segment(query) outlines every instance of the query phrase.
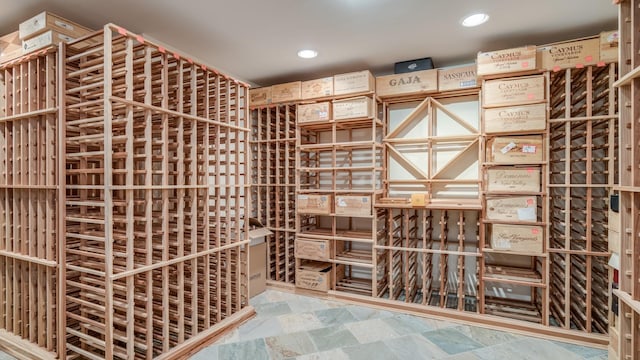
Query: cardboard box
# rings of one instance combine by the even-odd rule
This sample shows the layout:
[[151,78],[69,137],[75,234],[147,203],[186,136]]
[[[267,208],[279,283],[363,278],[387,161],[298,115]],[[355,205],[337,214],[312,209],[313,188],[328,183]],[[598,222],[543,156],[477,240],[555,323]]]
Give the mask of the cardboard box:
[[297,110],[297,122],[299,123],[319,121],[327,121],[331,119],[331,107],[332,107],[330,102],[319,102],[310,104],[298,105]]
[[263,227],[259,227],[249,231],[249,235],[250,243],[248,257],[249,255],[249,296],[252,297],[263,292],[266,288],[267,266],[267,260],[266,237],[274,234],[271,231]]
[[301,99],[301,81],[292,82],[275,85],[271,86],[271,98],[273,103],[288,102],[296,101]]
[[514,221],[537,222],[537,212],[538,198],[535,196],[515,196],[513,197],[487,198],[486,203],[486,218],[490,220]]
[[479,52],[477,56],[477,72],[478,76],[498,74],[503,74],[526,71],[536,70],[536,46],[525,46],[523,47],[487,52]]
[[372,212],[372,201],[370,195],[336,195],[335,202],[335,215],[356,216],[371,216]]
[[362,118],[371,117],[373,112],[372,105],[372,99],[368,97],[359,97],[355,98],[351,98],[342,100],[335,100],[332,106],[334,120],[356,118]]
[[272,101],[272,91],[271,87],[263,87],[261,88],[257,88],[253,89],[253,88],[249,90],[249,105],[252,106],[269,105]]
[[333,95],[333,77],[328,77],[307,81],[303,81],[301,84],[301,95],[302,99],[310,99],[324,97]]
[[557,71],[562,69],[578,67],[583,67],[589,65],[595,65],[599,60],[600,41],[598,37],[592,39],[564,42],[540,47],[539,52],[541,63],[540,69]]
[[73,37],[51,30],[50,30],[33,37],[22,41],[23,54],[28,54],[32,52],[52,45],[56,45],[62,42],[71,42],[77,39]]
[[407,73],[376,77],[376,94],[381,97],[386,97],[404,95],[423,94],[437,92],[438,90],[438,70],[425,70]]
[[22,47],[22,43],[19,37],[19,33],[20,32],[16,31],[0,37],[0,64],[8,61],[13,60],[19,57],[23,54]]
[[487,191],[492,192],[540,192],[541,181],[541,171],[539,167],[523,168],[503,168],[499,167],[497,168],[489,168],[487,171]]
[[51,13],[45,11],[19,24],[19,35],[20,39],[25,40],[47,31],[52,30],[58,33],[63,34],[75,39],[89,34],[92,30],[76,23]]
[[506,137],[497,137],[489,139],[487,143],[488,157],[489,162],[509,164],[519,164],[538,163],[544,160],[543,152],[544,153],[542,136],[520,136]]
[[295,276],[296,286],[300,288],[325,292],[329,290],[332,282],[332,266],[328,263],[313,261],[305,261],[300,264],[296,270]]
[[299,194],[297,198],[297,209],[298,213],[305,214],[327,215],[331,214],[331,195],[300,194]]
[[331,258],[331,247],[330,240],[307,239],[303,238],[296,238],[295,243],[295,258],[314,260],[323,261],[329,261]]
[[543,244],[544,234],[542,226],[515,225],[499,224],[493,224],[491,227],[491,236],[490,241],[492,249],[509,252],[517,252],[535,254],[541,254],[543,251]]
[[602,32],[600,35],[600,62],[610,63],[617,62],[619,57],[619,31],[617,30],[612,31]]
[[249,247],[249,264],[250,269],[249,280],[249,297],[251,298],[265,291],[266,287],[266,271],[267,273],[266,260],[267,255],[266,249],[267,245],[264,241],[260,243]]
[[546,91],[545,90],[545,80],[544,76],[528,76],[524,77],[520,77],[504,79],[486,81],[483,88],[483,107],[496,107],[514,105],[522,105],[541,102],[545,100]]
[[341,95],[375,91],[375,78],[368,69],[363,71],[334,75],[334,95]]
[[440,92],[445,91],[473,88],[478,86],[477,77],[477,67],[476,63],[471,65],[442,69],[438,69],[438,89]]
[[484,123],[486,133],[516,132],[519,131],[537,131],[546,129],[547,117],[546,104],[529,105],[484,109]]
[[411,194],[410,204],[414,207],[425,207],[429,202],[429,195],[425,193],[413,193],[415,194]]

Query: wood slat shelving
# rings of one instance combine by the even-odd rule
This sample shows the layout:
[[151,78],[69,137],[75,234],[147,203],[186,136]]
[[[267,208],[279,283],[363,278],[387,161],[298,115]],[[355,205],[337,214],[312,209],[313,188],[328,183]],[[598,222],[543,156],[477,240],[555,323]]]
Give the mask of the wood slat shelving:
[[618,149],[617,98],[613,86],[617,73],[617,64],[613,63],[603,66],[588,66],[580,69],[574,68],[550,73],[550,127],[551,133],[550,144],[549,185],[546,190],[550,195],[551,210],[549,240],[550,262],[550,313],[553,325],[569,329],[605,334],[608,332],[608,312],[610,300],[608,288],[609,270],[607,264],[609,256],[609,228],[608,224],[609,198],[618,177]]
[[[369,102],[367,112],[370,116],[310,122],[298,122],[296,135],[297,196],[316,195],[328,196],[330,210],[322,214],[309,214],[297,209],[296,240],[307,239],[326,240],[331,248],[331,255],[323,260],[332,267],[332,280],[328,289],[333,292],[348,293],[366,296],[376,296],[386,289],[385,278],[376,275],[377,269],[384,268],[386,259],[375,254],[374,245],[380,243],[383,236],[383,214],[372,206],[375,200],[382,195],[382,188],[385,177],[384,149],[382,140],[386,132],[386,124],[379,114],[383,113],[380,101],[373,92],[363,93]],[[368,210],[361,213],[343,212],[346,204],[341,204],[338,199],[343,196],[355,196],[368,199],[361,205]],[[357,94],[350,96],[341,95],[316,100],[347,101],[351,98],[357,100]],[[299,267],[303,259],[296,259]],[[311,104],[316,99],[305,102]]]

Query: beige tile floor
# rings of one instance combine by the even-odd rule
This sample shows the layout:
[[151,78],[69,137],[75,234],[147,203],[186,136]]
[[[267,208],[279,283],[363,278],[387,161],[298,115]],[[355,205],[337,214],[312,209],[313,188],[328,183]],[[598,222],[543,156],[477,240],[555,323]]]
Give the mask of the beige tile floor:
[[250,300],[258,315],[215,343],[194,355],[192,360],[260,360],[264,359],[337,360],[374,360],[378,359],[401,360],[426,359],[495,360],[543,359],[548,360],[606,360],[608,355],[605,350],[573,345],[476,327],[406,315],[402,314],[271,290],[267,291]]

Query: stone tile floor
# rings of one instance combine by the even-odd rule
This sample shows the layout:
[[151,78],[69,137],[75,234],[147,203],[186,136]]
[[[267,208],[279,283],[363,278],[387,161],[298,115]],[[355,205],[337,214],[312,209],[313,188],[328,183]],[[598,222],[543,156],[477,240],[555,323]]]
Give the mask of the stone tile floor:
[[504,332],[402,314],[271,290],[267,291],[250,300],[258,315],[214,344],[198,352],[190,359],[197,360],[240,360],[285,359],[314,360],[328,359],[333,360],[373,360],[377,359],[392,360],[435,359],[478,360],[552,359],[567,360],[607,360],[607,351],[603,350],[550,341]]

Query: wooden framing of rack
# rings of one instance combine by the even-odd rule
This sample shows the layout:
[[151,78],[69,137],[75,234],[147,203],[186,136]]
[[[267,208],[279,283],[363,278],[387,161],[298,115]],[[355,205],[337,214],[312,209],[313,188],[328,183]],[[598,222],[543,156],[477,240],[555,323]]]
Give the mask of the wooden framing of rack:
[[57,352],[60,330],[58,316],[60,309],[58,285],[64,278],[59,270],[60,260],[58,252],[60,240],[58,225],[58,200],[62,178],[59,166],[60,153],[57,147],[59,127],[58,61],[56,48],[49,48],[0,66],[0,303],[0,345],[14,356],[29,358],[54,358]]
[[[63,47],[58,53],[54,47],[0,66],[0,131],[0,343],[25,357],[110,358],[184,358],[230,326],[252,315],[247,296],[248,212],[276,233],[270,241],[270,280],[292,284],[295,279],[294,235],[331,241],[330,261],[334,274],[329,295],[421,312],[480,314],[479,322],[526,328],[512,319],[530,320],[529,311],[541,313],[534,321],[546,327],[549,315],[561,329],[548,332],[581,339],[606,332],[607,318],[601,311],[610,302],[602,279],[606,277],[606,197],[616,180],[616,95],[610,90],[616,71],[615,65],[569,69],[547,75],[551,108],[549,162],[534,165],[549,168],[550,178],[542,182],[542,216],[536,224],[549,227],[545,253],[527,269],[486,264],[485,225],[493,224],[479,206],[464,201],[434,202],[434,188],[452,179],[438,179],[444,170],[430,169],[426,176],[391,145],[461,140],[429,134],[425,138],[400,140],[385,132],[386,123],[377,119],[378,106],[375,92],[319,99],[340,100],[364,95],[373,98],[372,118],[339,120],[295,126],[296,104],[281,104],[256,108],[249,119],[247,86],[112,24],[102,30]],[[637,275],[640,268],[640,126],[637,122],[638,52],[631,36],[639,11],[635,0],[622,1],[620,18],[624,23],[620,82],[620,182],[622,251],[619,333],[622,358],[640,357],[640,282]],[[347,230],[338,225],[337,214],[332,209],[329,233],[320,215],[294,215],[296,194],[369,195],[377,204],[369,217],[373,231],[352,230],[350,215]],[[390,151],[422,179],[413,183],[427,188],[431,204],[419,209],[402,204],[378,202],[388,162],[385,151]],[[484,282],[526,285],[550,293],[542,307],[503,311],[512,303],[495,302],[490,308],[485,300]],[[354,187],[354,172],[371,172],[372,189]],[[372,142],[353,140],[351,131],[372,128]],[[420,111],[447,111],[436,99],[420,104]],[[463,153],[477,146],[481,162],[486,150],[483,139],[472,140]],[[356,153],[371,150],[371,165],[355,164]],[[547,198],[561,216],[551,217]],[[320,141],[323,132],[331,132],[331,142]],[[349,133],[346,141],[338,140],[338,131]]]
[[65,162],[66,192],[60,199],[64,209],[61,269],[67,276],[60,288],[67,309],[63,318],[65,342],[59,352],[67,359],[119,359],[184,358],[225,329],[252,315],[253,309],[248,304],[248,268],[247,257],[250,197],[249,190],[249,122],[247,86],[110,23],[101,30],[62,47],[64,110],[62,115]]
[[[424,94],[385,98],[386,115],[388,132],[383,140],[387,153],[387,178],[385,182],[385,196],[375,203],[376,208],[385,214],[385,240],[375,247],[377,257],[387,258],[387,267],[378,270],[388,285],[388,290],[378,296],[391,303],[419,305],[429,308],[477,313],[479,251],[480,175],[481,154],[479,105],[475,105],[476,119],[466,119],[467,113],[455,104],[479,102],[479,88]],[[412,205],[409,197],[424,198],[424,204]],[[475,164],[477,167],[475,177],[471,170]],[[392,166],[401,172],[392,173]],[[450,185],[456,189],[451,194]]]
[[638,193],[640,193],[640,169],[638,165],[640,161],[640,126],[637,121],[640,107],[636,105],[640,95],[636,88],[639,83],[640,70],[640,56],[636,51],[639,47],[632,36],[637,30],[640,25],[640,16],[636,1],[628,0],[621,3],[620,23],[621,38],[620,79],[614,84],[619,88],[620,104],[620,185],[617,189],[620,193],[622,249],[620,254],[622,271],[620,281],[620,289],[630,294],[634,300],[640,300],[640,244],[637,220],[639,215]]
[[619,280],[619,290],[614,290],[614,294],[618,297],[618,316],[612,316],[610,354],[621,359],[640,359],[640,124],[638,120],[640,116],[640,48],[637,35],[640,28],[640,3],[636,0],[622,0],[617,2],[619,6],[619,69],[620,79],[613,84],[619,90],[619,162],[620,184],[613,189],[619,191],[620,224],[612,223],[613,226],[619,226],[620,242],[619,255],[620,259]]
[[[437,202],[418,207],[412,207],[407,199],[381,197],[376,203],[377,213],[385,214],[384,220],[386,236],[375,246],[376,252],[375,257],[378,262],[376,278],[384,283],[387,288],[376,298],[361,294],[329,290],[328,297],[394,308],[414,313],[444,314],[462,319],[474,318],[478,323],[515,329],[525,328],[549,336],[557,336],[577,342],[605,345],[605,337],[597,332],[591,333],[566,329],[558,329],[549,325],[548,300],[540,294],[533,291],[548,291],[549,275],[548,254],[541,252],[528,270],[518,266],[485,264],[485,257],[489,258],[501,253],[479,244],[485,227],[478,224],[484,206],[463,201]],[[481,286],[498,283],[506,287],[523,285],[532,287],[532,302],[540,305],[536,306],[522,302],[494,301],[487,310]],[[548,182],[545,157],[543,161],[527,167],[536,166],[541,177],[533,196],[540,198],[536,221],[533,225],[542,226],[547,233],[547,210]],[[302,193],[313,193],[320,182],[317,177],[306,178],[300,177]],[[455,275],[471,277],[473,281],[448,282],[449,276],[442,280],[443,269]],[[483,156],[486,150],[483,141],[479,160],[492,169],[505,166],[497,163],[485,162]],[[518,195],[514,193],[495,191],[487,195],[500,198]],[[466,274],[465,264],[475,261],[477,271],[472,274]],[[467,228],[456,232],[463,222],[476,224],[476,233]],[[544,136],[544,149],[548,148],[548,127],[535,133]],[[449,240],[439,232],[443,228],[454,235],[455,241]],[[409,99],[393,99],[393,101],[419,102],[425,99],[413,96]],[[432,261],[436,257],[449,257],[454,261]],[[498,220],[484,219],[483,224],[499,224]],[[454,248],[443,250],[439,247],[443,241]],[[537,73],[545,78],[545,89],[549,84],[548,74]],[[484,183],[481,189],[483,200],[487,189]],[[529,256],[524,253],[515,253],[514,256]],[[475,250],[467,249],[475,242]],[[545,111],[543,118],[545,123],[548,116]],[[318,142],[314,136],[309,143]],[[541,102],[546,106],[547,96]],[[305,189],[306,184],[311,184],[312,188]],[[319,157],[312,157],[316,161],[320,162]],[[423,293],[431,291],[426,298]],[[392,183],[388,178],[384,184]],[[391,105],[385,101],[385,108]],[[526,131],[517,135],[525,135]]]
[[608,212],[609,196],[617,178],[617,98],[612,86],[616,76],[616,63],[602,66],[588,66],[581,69],[574,68],[550,73],[550,166],[550,181],[547,189],[551,203],[549,245],[548,250],[550,258],[550,314],[556,326],[588,332],[608,334],[608,312],[610,300],[608,285],[609,275]]
[[[591,333],[553,326],[549,322],[548,301],[538,293],[534,302],[541,305],[533,307],[523,302],[494,302],[487,312],[480,292],[485,283],[498,283],[504,286],[523,285],[547,291],[549,282],[548,255],[545,250],[527,270],[519,266],[484,264],[485,260],[500,253],[478,243],[485,237],[484,227],[501,221],[485,219],[479,224],[484,206],[480,201],[435,201],[419,207],[412,207],[408,199],[390,198],[386,194],[376,200],[377,224],[384,224],[375,243],[376,281],[379,285],[377,295],[347,291],[330,287],[328,292],[310,291],[300,287],[282,283],[271,283],[271,287],[312,295],[362,303],[418,314],[447,317],[493,327],[506,328],[551,338],[562,338],[576,343],[606,346],[607,337],[595,331]],[[335,179],[332,173],[336,168],[332,152],[336,144],[333,138],[327,144],[320,132],[331,130],[333,120],[306,122],[298,126],[298,153],[298,194],[341,194],[325,184],[333,184]],[[317,240],[334,242],[342,236],[353,237],[352,233],[333,233],[333,229],[321,228],[319,218],[331,218],[334,207],[324,215],[310,215],[298,216],[298,238],[305,240],[305,244]],[[548,210],[547,197],[549,184],[546,168],[548,164],[546,157],[541,161],[523,166],[526,173],[532,166],[538,169],[539,181],[531,196],[539,197],[540,209],[536,210],[537,219],[533,225],[542,226],[547,234],[547,213],[542,212],[542,203]],[[549,149],[547,120],[549,75],[543,72],[527,72],[527,76],[535,75],[544,77],[545,98],[536,102],[544,105],[543,123],[544,128],[534,133],[544,136],[544,153]],[[460,278],[460,261],[463,257],[464,274],[474,280],[466,282],[440,281],[440,262],[432,259],[443,256],[450,258],[444,269]],[[502,198],[517,195],[508,191],[494,191],[488,195],[485,180],[482,176],[476,183],[480,184],[480,200],[486,196]],[[392,103],[412,102],[421,103],[428,95],[386,99],[382,104],[387,114]],[[306,254],[295,260],[312,259],[316,261],[324,261],[335,267],[335,248],[321,254],[324,258]],[[481,139],[479,161],[488,169],[502,168],[504,164],[485,161],[485,142]],[[429,95],[435,99],[470,95],[469,90]],[[473,222],[477,229],[464,229],[462,236],[458,230],[461,217],[470,227]],[[438,232],[443,225],[451,236],[446,241]],[[475,261],[477,270],[474,274],[467,265]],[[394,136],[384,136],[389,143],[396,142]],[[384,160],[384,168],[389,169],[388,153]],[[439,247],[443,241],[451,249],[443,250]],[[519,131],[516,135],[526,135],[532,131]],[[335,97],[327,97],[316,101],[330,101]],[[385,189],[392,181],[384,179]],[[514,253],[513,256],[530,256],[523,253]],[[351,142],[350,146],[368,146]],[[433,109],[439,108],[438,104],[431,104]],[[432,182],[439,185],[444,180]],[[413,181],[423,187],[423,182]],[[423,297],[430,290],[431,296]],[[337,284],[333,278],[330,285]],[[429,103],[422,108],[429,109]]]
[[[477,88],[437,93],[419,97],[415,96],[396,97],[384,100],[388,109],[407,104],[418,103],[383,139],[388,155],[386,161],[389,167],[396,161],[408,175],[404,179],[393,175],[388,168],[385,183],[388,198],[406,197],[412,194],[425,194],[427,203],[439,204],[443,208],[451,207],[480,208],[480,176],[465,177],[456,172],[464,172],[475,163],[480,164],[482,160],[479,123],[471,123],[461,114],[450,108],[450,104],[471,99],[478,99],[479,92]],[[412,153],[425,154],[424,159],[408,156]],[[454,188],[452,196],[449,186]],[[446,155],[453,152],[453,156]]]
[[478,271],[481,255],[478,251],[479,237],[478,210],[453,209],[415,208],[408,206],[397,206],[376,204],[378,208],[384,209],[386,216],[386,229],[387,238],[383,244],[374,246],[379,256],[387,257],[388,266],[382,276],[387,278],[388,291],[379,296],[390,301],[399,301],[411,304],[418,304],[432,307],[477,313]]
[[610,338],[618,342],[610,345],[609,353],[615,358],[629,360],[637,359],[640,354],[640,305],[638,301],[634,299],[626,292],[618,290],[614,290],[614,294],[619,298],[619,327],[616,333],[619,336]]
[[295,283],[295,267],[294,246],[296,227],[295,221],[296,199],[295,189],[296,183],[296,159],[295,155],[296,137],[296,104],[274,104],[254,107],[250,110],[252,115],[251,122],[252,138],[251,142],[252,170],[252,217],[256,218],[268,229],[274,233],[267,237],[267,280],[290,283]]

